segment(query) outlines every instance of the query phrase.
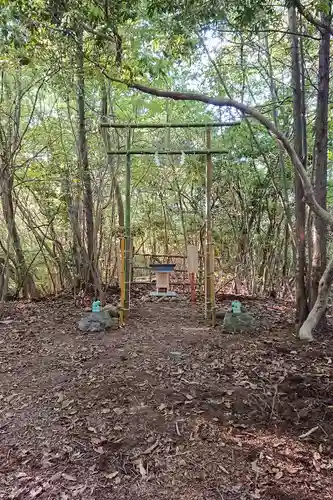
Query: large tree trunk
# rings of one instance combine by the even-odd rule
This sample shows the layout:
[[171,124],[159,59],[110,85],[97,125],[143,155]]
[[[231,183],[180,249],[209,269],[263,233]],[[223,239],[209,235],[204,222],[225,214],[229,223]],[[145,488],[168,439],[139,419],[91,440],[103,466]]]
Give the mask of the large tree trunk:
[[88,157],[88,152],[86,130],[85,103],[85,89],[84,66],[84,58],[83,35],[82,31],[79,31],[77,38],[77,98],[79,125],[79,132],[78,136],[79,148],[79,165],[83,183],[84,197],[84,208],[86,227],[86,237],[88,262],[86,264],[86,281],[88,285],[94,284],[96,294],[100,288],[99,275],[95,260],[94,226],[93,209],[93,201],[91,179]]
[[314,305],[306,320],[300,329],[299,333],[299,337],[301,340],[312,341],[313,339],[313,332],[320,322],[322,318],[326,311],[329,291],[333,281],[333,258],[328,264],[321,279],[320,279],[317,297]]
[[[313,165],[314,166],[315,190],[316,199],[321,206],[326,210],[327,186],[327,153],[328,131],[328,109],[329,93],[330,59],[330,34],[327,30],[321,33],[321,39],[319,51],[318,87],[315,132],[315,141]],[[312,239],[312,262],[311,285],[311,308],[316,304],[319,281],[325,269],[327,261],[327,230],[326,223],[321,218],[314,214],[313,216]],[[322,16],[322,22],[329,27],[331,20],[331,13]],[[331,11],[331,5],[329,7]]]
[[[306,213],[305,208],[303,183],[299,175],[296,172],[294,181],[295,193],[295,223],[297,251],[296,260],[296,325],[298,330],[307,317],[308,311],[307,296],[305,280],[306,270],[306,250],[305,227],[305,219]],[[293,34],[291,39],[292,41],[292,71],[293,105],[294,139],[294,148],[298,156],[304,164],[303,138],[302,101],[302,93],[299,48],[299,41],[297,35]],[[295,7],[289,8],[289,19],[290,31],[297,34],[298,26]]]

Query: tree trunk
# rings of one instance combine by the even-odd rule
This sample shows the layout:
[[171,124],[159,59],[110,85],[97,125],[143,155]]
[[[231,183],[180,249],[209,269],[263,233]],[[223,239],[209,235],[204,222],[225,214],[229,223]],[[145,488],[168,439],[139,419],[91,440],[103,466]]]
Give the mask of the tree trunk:
[[62,185],[62,190],[67,206],[68,217],[72,235],[72,253],[75,272],[74,280],[74,287],[75,291],[80,290],[84,282],[85,268],[85,262],[88,260],[84,246],[82,241],[79,220],[79,214],[78,201],[74,200],[70,188],[69,177],[69,173],[64,179]]
[[[319,53],[318,87],[315,132],[315,143],[313,164],[314,168],[315,190],[316,199],[322,208],[326,209],[327,187],[327,174],[328,118],[329,85],[330,67],[330,33],[327,31],[321,33],[321,37]],[[311,285],[311,308],[316,304],[319,281],[325,269],[327,261],[327,232],[326,223],[314,213],[313,217],[312,236],[312,262]],[[331,21],[331,13],[322,16],[322,22],[329,26]]]
[[306,320],[300,329],[299,333],[299,337],[301,340],[312,341],[313,339],[313,332],[319,323],[326,311],[329,291],[333,280],[333,258],[327,265],[323,275],[320,280],[319,285],[316,301],[313,307]]
[[[303,183],[299,175],[296,172],[294,181],[295,197],[295,220],[296,242],[297,245],[296,254],[296,324],[297,330],[302,325],[306,318],[308,313],[307,294],[305,281],[306,263],[305,217],[306,213],[305,208]],[[293,98],[294,145],[294,149],[304,165],[304,153],[302,108],[302,93],[299,48],[299,41],[297,35],[292,35],[292,76]],[[297,34],[298,26],[295,7],[289,8],[289,19],[290,31]]]
[[[268,37],[266,33],[265,38],[265,45],[267,57],[269,73],[271,99],[273,104],[272,113],[273,122],[277,129],[279,129],[278,110],[277,103],[278,99],[278,95],[274,77],[273,67],[272,62],[268,40]],[[283,206],[288,223],[290,228],[292,227],[292,219],[291,215],[287,184],[285,163],[283,154],[284,154],[283,148],[281,144],[279,144],[279,163],[281,175],[281,179],[283,188],[282,192],[283,194]],[[296,254],[295,259],[296,261]]]
[[36,288],[34,280],[27,266],[22,248],[19,234],[16,225],[15,214],[12,191],[13,185],[13,179],[9,172],[9,166],[5,166],[2,170],[1,195],[1,200],[4,217],[9,237],[15,253],[16,258],[18,291],[22,289],[24,299],[25,298],[38,298],[38,292]]
[[79,147],[79,164],[83,183],[84,197],[83,201],[86,226],[86,238],[88,262],[86,264],[86,281],[88,285],[93,284],[96,292],[100,289],[98,272],[95,260],[94,227],[93,210],[93,201],[91,180],[88,157],[88,152],[86,130],[85,101],[84,55],[83,34],[80,29],[77,38],[77,98],[79,125],[78,143]]
[[163,218],[164,224],[163,223],[164,229],[164,254],[167,255],[169,254],[169,245],[168,230],[168,226],[167,215],[166,206],[165,206],[162,192],[159,192],[160,202],[161,200],[161,206],[163,214]]
[[[118,217],[118,222],[119,228],[122,233],[124,232],[124,208],[123,201],[119,184],[117,177],[117,173],[112,158],[108,153],[111,149],[111,143],[110,139],[109,130],[107,127],[101,127],[101,134],[103,141],[105,149],[105,154],[107,159],[107,163],[111,176],[114,186],[114,191],[117,203]],[[108,113],[108,96],[107,91],[104,84],[102,90],[101,110],[102,112],[102,123],[108,123],[107,117],[109,113]],[[117,136],[117,148],[120,149],[119,136]],[[112,110],[110,101],[110,110]],[[110,95],[109,99],[111,99]]]

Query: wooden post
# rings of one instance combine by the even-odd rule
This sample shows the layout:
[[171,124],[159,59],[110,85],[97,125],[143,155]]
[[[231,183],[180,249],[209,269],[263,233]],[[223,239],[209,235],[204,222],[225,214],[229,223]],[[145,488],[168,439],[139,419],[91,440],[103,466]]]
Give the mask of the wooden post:
[[131,128],[128,129],[127,144],[126,166],[125,185],[125,230],[124,273],[125,277],[124,282],[125,287],[124,302],[124,320],[127,320],[130,308],[130,292],[131,270],[131,256],[132,252],[131,237],[131,212],[130,214],[131,206],[131,154],[129,153],[130,149],[131,141]]
[[190,273],[189,276],[190,283],[191,295],[191,303],[194,304],[195,304],[196,300],[196,296],[195,279],[195,275],[194,273]]
[[[214,287],[213,278],[212,253],[212,228],[211,205],[212,177],[213,172],[212,155],[211,152],[207,153],[206,170],[206,227],[205,272],[205,317],[213,326],[214,320],[213,287]],[[207,150],[211,151],[211,127],[208,126],[206,130],[206,144]]]
[[191,302],[194,303],[196,302],[196,290],[195,277],[198,272],[198,250],[196,245],[188,245],[187,250],[187,265],[189,277],[191,294]]
[[216,314],[215,303],[215,280],[214,275],[215,277],[214,268],[215,257],[214,252],[214,244],[212,240],[211,245],[210,259],[211,271],[211,323],[214,328],[216,324],[216,319],[215,312]]
[[121,299],[120,320],[120,325],[124,325],[124,320],[125,298],[125,242],[123,232],[122,232],[120,240],[120,279]]

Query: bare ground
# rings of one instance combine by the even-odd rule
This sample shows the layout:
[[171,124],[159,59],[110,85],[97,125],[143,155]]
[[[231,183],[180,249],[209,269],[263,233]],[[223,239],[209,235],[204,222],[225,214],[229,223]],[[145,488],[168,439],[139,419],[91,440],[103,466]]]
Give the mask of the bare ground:
[[80,314],[68,300],[33,303],[20,302],[7,304],[0,325],[0,499],[115,500],[172,500],[243,500],[251,499],[280,500],[333,499],[333,402],[332,379],[333,339],[304,346],[293,338],[291,322],[292,312],[284,303],[248,301],[247,306],[261,321],[256,335],[224,335],[219,328],[210,331],[200,319],[200,314],[185,301],[178,303],[145,303],[135,309],[126,328],[102,334],[81,334],[75,326]]

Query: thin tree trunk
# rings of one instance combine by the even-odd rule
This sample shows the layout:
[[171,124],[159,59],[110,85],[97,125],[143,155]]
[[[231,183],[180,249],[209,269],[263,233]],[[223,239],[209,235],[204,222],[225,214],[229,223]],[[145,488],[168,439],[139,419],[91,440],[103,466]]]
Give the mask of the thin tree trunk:
[[68,217],[71,229],[73,241],[72,242],[72,250],[75,269],[74,284],[74,289],[80,289],[84,280],[84,264],[87,260],[86,252],[82,241],[79,220],[79,213],[78,202],[73,200],[72,194],[70,191],[69,179],[65,178],[63,182],[62,188],[65,200],[67,205]]
[[299,334],[299,339],[309,341],[313,340],[313,332],[320,322],[322,318],[326,311],[329,291],[333,281],[333,258],[328,264],[320,280],[319,285],[316,301],[313,307],[306,320],[300,329]]
[[18,289],[22,289],[24,299],[25,298],[37,298],[38,294],[33,277],[29,271],[25,259],[21,244],[21,240],[18,232],[16,223],[12,192],[13,184],[13,177],[8,173],[10,167],[8,166],[2,169],[1,198],[3,213],[8,233],[16,256],[17,274]]
[[283,259],[282,274],[282,278],[284,282],[287,275],[288,266],[289,242],[289,238],[290,234],[288,222],[286,221],[285,225],[284,236],[284,248],[283,255],[284,255]]
[[[101,134],[104,144],[105,152],[109,169],[114,186],[114,191],[117,203],[118,217],[118,222],[121,233],[124,231],[124,208],[123,201],[120,188],[112,158],[108,153],[111,149],[111,143],[110,139],[109,130],[107,127],[101,127]],[[107,123],[108,109],[108,94],[104,84],[102,90],[102,100],[101,104],[102,114],[102,122]],[[119,139],[117,136],[117,145],[119,150]]]
[[[288,225],[289,229],[292,233],[292,219],[289,200],[284,157],[284,151],[282,145],[278,143],[279,153],[279,163],[281,175],[282,187],[283,185],[282,194],[282,203],[285,213],[286,218],[289,226]],[[279,129],[278,111],[277,104],[278,96],[276,87],[274,79],[274,75],[270,49],[268,41],[268,37],[266,33],[265,38],[265,45],[267,56],[269,73],[271,98],[273,103],[272,115],[273,121],[277,129]],[[292,246],[294,266],[296,264],[296,249],[294,245]]]
[[86,280],[89,285],[93,284],[96,292],[100,290],[98,271],[96,267],[95,258],[94,228],[93,211],[93,201],[91,179],[88,157],[88,152],[86,132],[85,99],[84,55],[83,38],[82,30],[79,30],[77,38],[77,97],[79,128],[78,140],[79,150],[79,164],[82,176],[84,195],[83,199],[86,229],[86,237],[88,262],[86,263]]
[[[297,330],[302,325],[306,318],[308,313],[307,296],[305,281],[306,261],[305,217],[305,212],[304,191],[302,181],[299,175],[296,173],[294,182],[295,190],[295,215],[296,221],[295,225],[296,233],[297,250],[296,263],[296,322]],[[294,143],[294,149],[304,165],[303,137],[302,108],[302,94],[299,49],[299,41],[297,35],[292,35],[292,76],[293,98]],[[297,24],[296,9],[293,7],[289,9],[289,22],[291,32],[296,33],[298,28]]]
[[[315,132],[315,145],[314,162],[315,194],[318,202],[326,211],[327,187],[328,121],[329,82],[330,72],[330,33],[326,31],[321,34],[319,53],[318,87]],[[325,269],[327,261],[327,230],[326,223],[319,217],[313,213],[312,240],[312,262],[311,285],[311,306],[315,306],[320,278]],[[331,21],[331,13],[322,16],[322,22],[329,26]]]
[[168,228],[167,217],[166,206],[165,206],[162,192],[160,192],[159,195],[161,203],[162,213],[163,211],[164,231],[164,254],[167,255],[169,254],[169,247]]

